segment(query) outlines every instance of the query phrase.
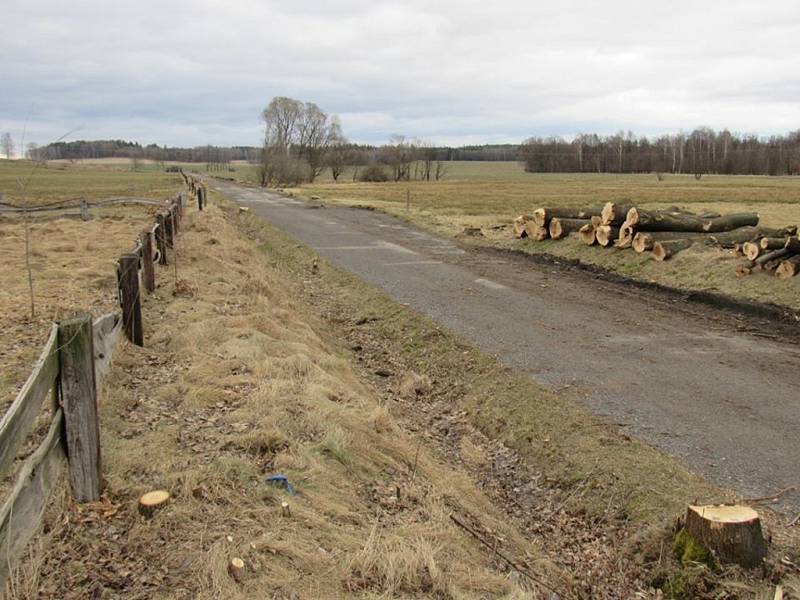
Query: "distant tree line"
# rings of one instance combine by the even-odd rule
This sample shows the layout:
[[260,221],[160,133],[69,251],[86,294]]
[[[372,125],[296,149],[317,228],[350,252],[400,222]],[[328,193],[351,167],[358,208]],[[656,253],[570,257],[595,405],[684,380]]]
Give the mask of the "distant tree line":
[[[266,124],[264,146],[201,146],[189,148],[147,145],[121,140],[57,142],[41,147],[27,144],[27,156],[34,160],[107,158],[116,157],[143,160],[205,163],[211,168],[227,169],[231,161],[246,161],[260,165],[262,181],[283,184],[313,180],[327,167],[335,180],[339,180],[347,167],[354,167],[348,174],[355,180],[437,180],[445,176],[448,161],[501,161],[518,160],[527,172],[660,173],[790,175],[800,175],[800,130],[783,135],[763,137],[699,128],[691,132],[649,138],[621,132],[614,135],[580,134],[569,140],[558,137],[533,137],[520,144],[492,144],[457,147],[439,146],[397,135],[381,146],[350,143],[344,136],[337,117],[328,115],[313,103],[304,103],[288,98],[276,98],[262,114]],[[0,152],[9,155],[13,152],[13,140],[4,135]],[[270,129],[270,122],[276,119],[278,129]]]
[[211,163],[226,164],[234,160],[246,160],[256,162],[260,159],[261,148],[249,146],[224,147],[208,145],[189,148],[162,146],[152,144],[144,146],[136,142],[121,140],[79,140],[66,142],[55,142],[29,151],[29,157],[34,160],[54,160],[59,159],[74,160],[108,158],[125,158],[141,160]]
[[532,137],[525,141],[519,149],[519,159],[527,172],[665,173],[714,174],[792,175],[800,174],[800,130],[786,134],[767,137],[734,134],[727,130],[717,132],[708,128],[698,128],[688,134],[681,133],[653,138],[639,137],[630,132],[620,132],[611,136],[601,136],[594,134],[580,134],[570,141],[556,137]]

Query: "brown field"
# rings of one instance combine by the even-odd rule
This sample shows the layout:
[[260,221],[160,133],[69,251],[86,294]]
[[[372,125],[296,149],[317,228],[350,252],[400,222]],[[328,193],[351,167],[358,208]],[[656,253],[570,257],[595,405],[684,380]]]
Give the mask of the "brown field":
[[[154,207],[136,206],[93,209],[91,220],[83,222],[74,214],[69,218],[62,217],[63,213],[42,213],[31,216],[29,222],[30,265],[35,315],[31,316],[31,298],[26,262],[26,220],[20,214],[0,215],[0,254],[3,258],[3,285],[0,291],[0,329],[4,332],[0,358],[0,408],[5,409],[26,379],[32,365],[46,339],[53,321],[78,312],[90,312],[96,317],[117,307],[115,268],[120,254],[132,248],[139,233],[151,225]],[[82,197],[98,199],[135,193],[164,201],[180,189],[180,179],[178,175],[151,174],[142,178],[129,178],[130,174],[105,168],[100,170],[74,167],[65,170],[49,167],[35,171],[27,188],[33,195],[17,196],[18,179],[27,181],[34,167],[24,161],[0,161],[0,191],[5,192],[5,201],[10,203],[29,202],[36,205]]]

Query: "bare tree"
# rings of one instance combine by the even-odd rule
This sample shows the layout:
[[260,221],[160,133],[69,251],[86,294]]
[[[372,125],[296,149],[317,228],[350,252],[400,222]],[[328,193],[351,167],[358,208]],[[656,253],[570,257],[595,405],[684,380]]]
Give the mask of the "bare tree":
[[260,173],[262,185],[292,183],[314,180],[326,166],[327,155],[331,145],[344,139],[338,119],[332,118],[313,103],[303,103],[295,99],[284,97],[275,97],[261,114],[265,124],[265,134]]
[[37,152],[39,147],[36,142],[29,142],[26,146],[26,150],[25,155],[27,159],[32,160],[37,160]]
[[347,147],[347,141],[342,132],[341,126],[338,117],[334,116],[331,120],[329,134],[326,163],[331,170],[332,177],[336,183],[348,162],[349,154]]
[[6,159],[10,159],[14,152],[15,148],[15,144],[13,138],[9,132],[4,132],[0,138],[0,149],[5,155]]
[[391,137],[390,143],[384,146],[382,154],[383,161],[392,168],[392,177],[394,181],[410,180],[411,176],[411,165],[416,159],[416,145],[401,135],[396,134]]

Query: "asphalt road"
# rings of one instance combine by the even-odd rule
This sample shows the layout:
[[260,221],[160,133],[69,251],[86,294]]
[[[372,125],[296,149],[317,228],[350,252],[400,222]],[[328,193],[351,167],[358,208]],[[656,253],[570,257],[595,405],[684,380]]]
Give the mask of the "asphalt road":
[[[262,191],[214,181],[212,186],[329,260],[454,331],[506,365],[525,370],[540,384],[574,396],[594,413],[681,460],[689,468],[748,497],[766,496],[800,483],[800,349],[794,344],[738,330],[736,319],[693,304],[659,299],[654,293],[598,279],[591,276],[493,252],[462,248],[450,240],[437,237],[382,213],[343,207],[315,208],[305,202]],[[800,509],[800,489],[785,494],[778,508],[789,511]]]

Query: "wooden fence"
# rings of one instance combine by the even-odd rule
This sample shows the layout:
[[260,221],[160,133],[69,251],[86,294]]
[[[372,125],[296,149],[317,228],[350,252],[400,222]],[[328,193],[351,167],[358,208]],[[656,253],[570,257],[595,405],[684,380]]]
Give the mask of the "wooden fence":
[[[183,197],[178,194],[156,218],[154,226],[140,235],[133,251],[122,255],[118,268],[121,310],[93,320],[90,315],[83,315],[54,324],[48,339],[25,384],[0,421],[0,479],[5,476],[47,405],[53,413],[46,435],[35,451],[22,463],[13,486],[0,511],[0,591],[14,565],[35,533],[65,463],[69,465],[69,477],[72,496],[79,502],[99,501],[101,490],[100,448],[97,389],[110,366],[113,349],[122,330],[134,344],[143,345],[140,286],[151,292],[155,289],[155,263],[166,264],[168,249],[173,248],[184,211]],[[181,173],[197,198],[199,210],[205,205],[205,187],[193,178]]]
[[[154,226],[140,234],[133,249],[121,256],[118,262],[117,274],[119,289],[119,295],[123,319],[123,328],[129,341],[140,346],[144,346],[144,332],[141,307],[142,301],[141,289],[151,294],[155,289],[155,275],[154,264],[168,265],[168,251],[174,248],[184,214],[185,202],[181,193],[170,201],[165,210],[156,214]],[[181,174],[197,201],[198,210],[202,211],[206,204],[207,192],[206,187],[193,177],[181,172]]]

